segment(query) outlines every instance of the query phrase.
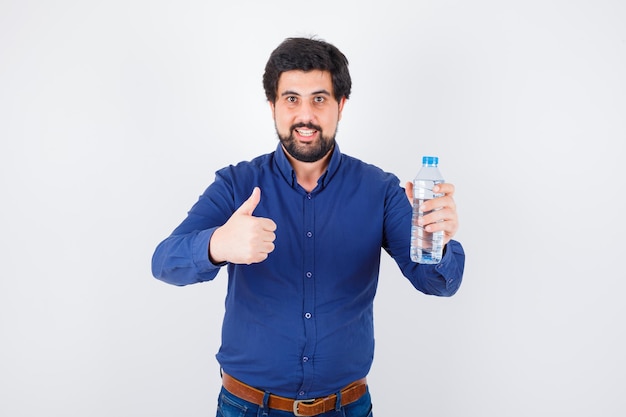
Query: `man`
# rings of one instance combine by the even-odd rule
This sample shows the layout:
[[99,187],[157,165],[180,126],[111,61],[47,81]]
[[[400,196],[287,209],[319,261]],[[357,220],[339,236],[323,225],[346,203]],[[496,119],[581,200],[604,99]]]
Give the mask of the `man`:
[[216,178],[190,210],[186,219],[156,248],[152,262],[153,276],[171,284],[183,285],[212,280],[224,265],[229,272],[221,346],[216,356],[222,370],[223,387],[218,400],[218,416],[282,416],[305,415],[364,417],[372,415],[370,394],[365,380],[374,355],[373,302],[378,280],[381,248],[390,254],[415,288],[423,293],[451,297],[461,285],[465,256],[461,244],[452,239],[458,227],[453,184],[438,185],[444,196],[425,203],[424,211],[435,210],[422,219],[430,231],[444,230],[445,254],[439,265],[421,265],[410,261],[411,182],[403,190],[397,177],[340,152],[334,136],[352,86],[346,58],[335,46],[317,39],[288,38],[274,50],[267,62],[263,82],[280,142],[274,152],[217,171]]

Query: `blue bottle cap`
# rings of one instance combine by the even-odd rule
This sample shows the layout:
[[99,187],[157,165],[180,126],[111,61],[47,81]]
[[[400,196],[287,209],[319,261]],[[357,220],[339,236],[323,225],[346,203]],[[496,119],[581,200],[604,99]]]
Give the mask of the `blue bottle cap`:
[[438,163],[438,157],[434,156],[423,156],[423,157],[422,161],[423,165],[437,165]]

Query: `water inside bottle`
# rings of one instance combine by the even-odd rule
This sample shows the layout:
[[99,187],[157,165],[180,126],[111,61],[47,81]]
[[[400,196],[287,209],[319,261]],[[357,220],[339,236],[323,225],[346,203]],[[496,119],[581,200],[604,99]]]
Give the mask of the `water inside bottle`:
[[441,194],[436,194],[432,192],[433,186],[441,182],[437,181],[421,180],[414,182],[414,192],[412,225],[411,230],[411,258],[414,262],[435,264],[441,261],[443,249],[443,232],[427,232],[423,227],[418,225],[418,219],[423,216],[427,215],[432,211],[426,212],[422,212],[420,208],[423,203],[427,200],[441,196]]

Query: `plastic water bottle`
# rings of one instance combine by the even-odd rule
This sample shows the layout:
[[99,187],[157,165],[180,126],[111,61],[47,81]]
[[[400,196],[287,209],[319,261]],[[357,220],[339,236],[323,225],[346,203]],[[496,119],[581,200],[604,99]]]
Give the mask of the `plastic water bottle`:
[[411,234],[411,244],[410,253],[412,261],[424,264],[436,264],[441,261],[443,254],[443,231],[432,233],[426,232],[422,226],[418,226],[418,219],[431,212],[421,212],[420,207],[425,201],[444,195],[432,193],[433,187],[437,184],[443,183],[444,179],[438,168],[438,157],[434,156],[424,156],[422,160],[422,167],[416,176],[413,181],[413,208]]

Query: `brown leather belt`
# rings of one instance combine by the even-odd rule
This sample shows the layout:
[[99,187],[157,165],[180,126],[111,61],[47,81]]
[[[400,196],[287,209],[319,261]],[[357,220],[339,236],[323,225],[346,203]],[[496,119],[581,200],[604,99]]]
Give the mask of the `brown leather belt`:
[[[293,412],[295,416],[313,416],[334,410],[336,405],[337,395],[333,394],[323,398],[307,400],[295,400],[288,398],[270,394],[268,401],[268,407],[271,409]],[[247,385],[242,382],[223,372],[222,375],[222,381],[224,388],[232,394],[246,401],[262,406],[265,393],[262,391]],[[341,407],[354,402],[363,396],[366,392],[367,386],[366,377],[349,385],[340,391],[341,395]]]

